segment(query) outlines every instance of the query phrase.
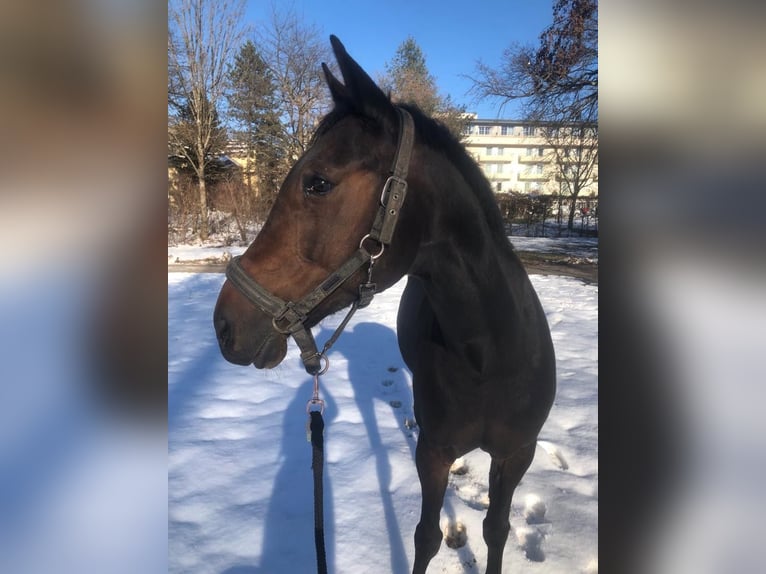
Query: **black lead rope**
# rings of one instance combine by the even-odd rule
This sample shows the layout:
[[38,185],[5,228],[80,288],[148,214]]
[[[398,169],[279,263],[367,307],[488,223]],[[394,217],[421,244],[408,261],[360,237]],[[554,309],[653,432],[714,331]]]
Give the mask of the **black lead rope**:
[[323,515],[323,436],[324,422],[320,411],[310,411],[310,424],[312,451],[312,466],[314,481],[314,517],[315,543],[318,574],[327,574],[327,568],[324,536]]

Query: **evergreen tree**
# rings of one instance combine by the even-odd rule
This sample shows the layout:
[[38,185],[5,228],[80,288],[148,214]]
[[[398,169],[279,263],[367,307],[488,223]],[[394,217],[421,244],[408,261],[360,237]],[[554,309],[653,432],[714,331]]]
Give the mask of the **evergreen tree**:
[[283,131],[279,121],[277,95],[272,73],[253,42],[248,40],[236,55],[228,73],[230,88],[227,98],[229,106],[229,114],[238,128],[238,143],[244,147],[246,159],[245,174],[246,182],[256,197],[265,194],[276,193],[284,174],[282,157],[283,141]]
[[408,37],[398,48],[392,61],[386,64],[386,70],[393,95],[398,101],[416,103],[425,114],[432,115],[438,111],[440,100],[438,94],[434,77],[428,71],[423,53],[413,37]]
[[398,48],[392,61],[386,64],[386,74],[381,80],[382,88],[391,92],[394,101],[416,104],[424,113],[437,119],[446,125],[455,136],[460,138],[467,121],[464,108],[454,105],[450,96],[443,97],[439,94],[435,78],[428,70],[424,54],[414,38],[408,37]]

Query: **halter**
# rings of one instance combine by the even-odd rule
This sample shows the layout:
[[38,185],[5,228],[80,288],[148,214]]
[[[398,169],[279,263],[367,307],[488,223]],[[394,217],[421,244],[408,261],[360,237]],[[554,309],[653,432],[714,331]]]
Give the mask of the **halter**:
[[[307,372],[312,375],[323,374],[330,365],[325,354],[335,342],[355,311],[368,305],[374,296],[376,284],[371,281],[374,264],[391,242],[401,208],[407,192],[407,176],[414,138],[414,124],[411,115],[404,109],[397,107],[399,118],[399,128],[396,155],[381,193],[380,204],[370,232],[360,240],[359,247],[341,266],[319,285],[298,301],[286,301],[270,292],[247,275],[240,262],[241,256],[233,257],[226,270],[226,277],[248,300],[272,318],[272,323],[275,330],[285,335],[293,337],[301,350],[301,359]],[[369,263],[367,281],[359,285],[357,298],[346,316],[320,353],[310,329],[306,325],[309,314],[361,268]],[[378,244],[379,248],[374,254],[365,247],[368,240]],[[326,360],[323,368],[321,363],[322,358]]]

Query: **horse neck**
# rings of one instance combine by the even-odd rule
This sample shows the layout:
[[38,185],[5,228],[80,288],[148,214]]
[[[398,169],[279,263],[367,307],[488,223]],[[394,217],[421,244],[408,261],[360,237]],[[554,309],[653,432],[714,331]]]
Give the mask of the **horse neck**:
[[443,195],[432,202],[432,216],[428,235],[421,244],[410,274],[420,278],[447,345],[457,352],[472,345],[479,345],[486,349],[508,342],[519,322],[520,308],[526,296],[526,274],[506,239],[493,232],[476,197],[462,181],[451,189],[441,188]]

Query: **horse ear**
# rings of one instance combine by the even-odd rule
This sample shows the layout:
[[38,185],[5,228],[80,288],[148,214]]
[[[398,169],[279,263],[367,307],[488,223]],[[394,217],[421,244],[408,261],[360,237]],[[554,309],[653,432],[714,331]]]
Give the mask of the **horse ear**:
[[347,104],[350,99],[347,89],[333,74],[329,68],[325,63],[322,63],[322,67],[326,81],[330,90],[333,101],[337,105]]
[[[391,101],[354,59],[349,56],[343,45],[337,37],[332,34],[330,41],[345,84],[343,91],[345,96],[344,102],[350,104],[358,111],[368,116],[379,119],[396,119],[396,111]],[[335,101],[335,94],[333,90],[332,81],[327,79]],[[333,77],[334,81],[338,84],[338,80]],[[327,76],[328,69],[324,72]]]

